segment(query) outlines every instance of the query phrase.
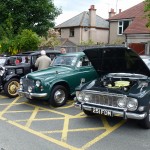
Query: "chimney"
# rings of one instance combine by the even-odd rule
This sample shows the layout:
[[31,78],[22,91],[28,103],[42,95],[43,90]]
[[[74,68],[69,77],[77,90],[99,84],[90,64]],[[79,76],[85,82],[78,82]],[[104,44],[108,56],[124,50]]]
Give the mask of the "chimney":
[[113,17],[113,16],[117,13],[113,11],[115,10],[111,8],[111,11],[109,13],[109,18]]
[[91,5],[89,11],[89,24],[90,26],[94,26],[95,28],[96,24],[96,10],[94,5]]
[[119,9],[119,13],[121,13],[121,11],[123,10]]

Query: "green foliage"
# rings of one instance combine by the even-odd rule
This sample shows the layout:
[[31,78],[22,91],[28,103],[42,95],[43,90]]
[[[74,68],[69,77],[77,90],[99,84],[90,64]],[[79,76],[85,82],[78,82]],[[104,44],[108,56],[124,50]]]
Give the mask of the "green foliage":
[[[6,30],[7,22],[7,21],[11,19],[11,25],[10,27],[14,35],[16,35],[25,29],[29,29],[35,32],[39,35],[46,35],[47,32],[50,27],[54,27],[54,21],[57,16],[61,13],[61,10],[54,6],[54,4],[52,0],[0,0],[0,27]],[[0,37],[1,40],[2,38],[3,37]]]
[[26,29],[21,32],[22,33],[18,35],[12,39],[8,39],[7,37],[3,38],[0,42],[0,52],[3,53],[12,54],[10,55],[16,54],[23,51],[33,50],[37,50],[38,46],[40,42],[40,38],[36,33]]
[[16,41],[18,49],[22,51],[35,50],[37,50],[38,46],[40,42],[40,37],[34,32],[30,30],[25,29],[25,30],[22,31],[20,35],[16,36]]
[[54,48],[55,46],[59,46],[61,44],[58,38],[59,35],[60,34],[52,29],[49,29],[47,33],[47,36],[46,37],[42,37],[41,39],[41,43],[39,47],[45,47]]
[[150,0],[145,0],[144,3],[145,4],[144,7],[145,16],[148,20],[147,24],[146,25],[149,29],[150,27]]
[[116,40],[111,43],[111,44],[115,45],[119,45],[123,43],[124,42],[123,39],[119,38],[116,39]]
[[90,39],[87,41],[81,41],[80,45],[84,46],[88,46],[96,44]]

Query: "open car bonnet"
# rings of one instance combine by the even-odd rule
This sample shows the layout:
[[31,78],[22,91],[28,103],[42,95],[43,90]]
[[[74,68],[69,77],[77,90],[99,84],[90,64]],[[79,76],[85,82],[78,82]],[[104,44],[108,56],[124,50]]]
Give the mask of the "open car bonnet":
[[129,73],[142,74],[150,77],[150,71],[149,69],[144,62],[137,53],[132,50],[132,49],[124,47],[118,47],[113,46],[109,47],[104,47],[88,49],[85,49],[84,52],[87,56],[98,73],[100,75],[108,73]]

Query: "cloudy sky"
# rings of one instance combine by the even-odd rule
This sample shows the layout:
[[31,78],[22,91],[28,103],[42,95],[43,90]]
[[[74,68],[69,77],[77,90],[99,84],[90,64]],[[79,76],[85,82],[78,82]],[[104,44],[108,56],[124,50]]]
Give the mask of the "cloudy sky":
[[57,25],[79,14],[84,11],[88,11],[91,5],[95,5],[96,10],[96,14],[103,18],[107,19],[108,17],[108,13],[112,7],[116,12],[117,9],[117,13],[120,8],[123,11],[143,1],[144,0],[53,0],[55,6],[62,9],[62,14],[58,16],[56,20],[55,21],[56,25]]

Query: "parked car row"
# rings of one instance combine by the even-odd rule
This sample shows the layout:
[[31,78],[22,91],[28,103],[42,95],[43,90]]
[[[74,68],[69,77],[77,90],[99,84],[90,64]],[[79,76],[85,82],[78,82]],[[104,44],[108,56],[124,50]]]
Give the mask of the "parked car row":
[[3,65],[1,71],[0,70],[1,78],[2,88],[8,96],[13,97],[17,96],[17,94],[31,100],[34,99],[46,100],[50,102],[54,107],[59,107],[65,104],[70,95],[75,95],[75,106],[83,111],[87,115],[91,115],[96,114],[108,116],[113,117],[117,116],[122,117],[125,119],[134,119],[138,120],[140,125],[148,129],[150,128],[150,80],[149,57],[141,57],[137,54],[131,49],[126,47],[109,46],[97,48],[87,49],[82,52],[63,54],[56,53],[50,54],[54,56],[53,62],[49,68],[43,70],[37,71],[34,65],[37,55],[33,55],[33,53],[23,54],[14,57],[22,56],[22,60],[26,61],[26,56],[28,56],[28,62],[26,66],[25,63],[11,67],[13,68]]
[[[34,65],[37,58],[38,57],[40,56],[40,51],[30,51],[28,52],[21,53],[19,54],[14,56],[10,56],[6,57],[7,56],[0,57],[0,91],[4,90],[5,94],[10,97],[14,97],[18,96],[17,90],[19,87],[20,78],[25,75],[29,73],[37,70]],[[59,51],[55,51],[47,50],[46,53],[52,59],[57,55],[61,53]]]

